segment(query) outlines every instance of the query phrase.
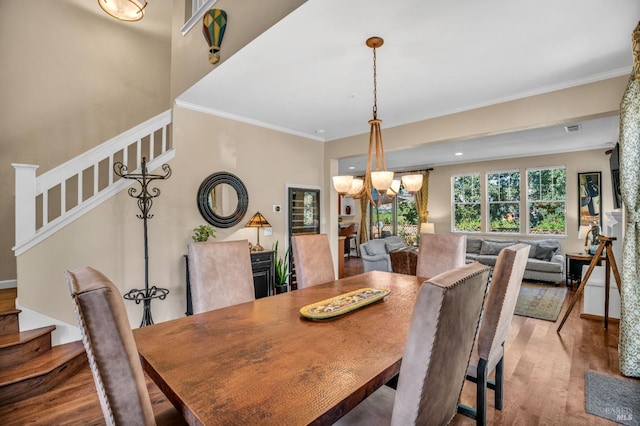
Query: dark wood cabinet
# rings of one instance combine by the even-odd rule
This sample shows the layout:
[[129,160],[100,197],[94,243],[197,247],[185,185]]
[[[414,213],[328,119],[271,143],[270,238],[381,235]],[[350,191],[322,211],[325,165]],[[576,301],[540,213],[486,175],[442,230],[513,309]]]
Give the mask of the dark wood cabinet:
[[274,251],[251,252],[251,260],[254,284],[255,295],[256,299],[273,295],[275,291],[275,274]]
[[[251,263],[253,276],[255,297],[256,299],[274,295],[275,291],[275,272],[274,251],[268,250],[269,251],[251,252]],[[190,280],[189,273],[189,267],[188,256],[184,255],[186,266],[186,310],[185,314],[188,316],[193,314]]]

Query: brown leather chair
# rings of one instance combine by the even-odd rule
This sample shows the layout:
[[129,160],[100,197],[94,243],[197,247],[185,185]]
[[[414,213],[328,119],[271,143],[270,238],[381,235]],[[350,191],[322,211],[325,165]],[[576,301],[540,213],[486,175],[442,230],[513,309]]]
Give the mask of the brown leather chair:
[[101,273],[89,267],[66,272],[70,293],[74,303],[83,341],[100,401],[106,425],[120,424],[125,425],[186,424],[181,415],[173,408],[154,415],[144,375],[122,296],[116,287]]
[[[503,402],[504,372],[504,343],[508,335],[531,245],[525,244],[517,244],[501,250],[496,261],[488,293],[479,334],[476,340],[467,372],[467,379],[476,383],[476,409],[462,405],[458,408],[460,413],[476,419],[476,424],[486,425],[486,391],[487,387],[495,390],[495,408],[501,411]],[[488,382],[487,376],[495,369],[495,382]]]
[[458,401],[461,392],[485,297],[490,268],[475,262],[441,274],[422,284],[415,305],[409,329],[396,392],[388,386],[381,387],[338,421],[335,425],[447,425],[455,415]]
[[300,235],[292,236],[292,252],[298,288],[304,288],[336,280],[335,275],[333,261],[331,253],[327,234],[313,234],[311,235]]
[[416,276],[430,278],[448,270],[464,265],[466,262],[466,235],[453,234],[449,233],[422,233],[420,237],[419,250],[416,269]]
[[195,314],[255,300],[255,294],[249,247],[247,239],[237,241],[209,242],[194,242],[189,244],[188,251],[189,272],[193,310]]

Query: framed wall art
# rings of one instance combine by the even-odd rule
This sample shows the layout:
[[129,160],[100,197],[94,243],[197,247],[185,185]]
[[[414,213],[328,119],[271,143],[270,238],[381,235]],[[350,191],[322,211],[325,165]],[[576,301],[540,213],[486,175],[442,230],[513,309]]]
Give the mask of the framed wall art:
[[602,197],[601,196],[601,172],[588,172],[586,173],[578,173],[579,212],[579,226],[592,225],[601,226]]

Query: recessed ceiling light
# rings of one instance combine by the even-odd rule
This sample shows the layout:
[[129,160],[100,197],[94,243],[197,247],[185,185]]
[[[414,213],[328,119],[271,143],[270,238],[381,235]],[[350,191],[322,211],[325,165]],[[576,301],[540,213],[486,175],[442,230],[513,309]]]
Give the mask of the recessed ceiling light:
[[350,170],[354,170],[355,168],[355,166],[349,166],[348,169]]
[[317,134],[324,134],[325,132],[325,130],[323,129],[316,129],[314,132]]
[[463,154],[463,153],[459,151],[454,154],[456,156],[462,156]]
[[568,132],[575,132],[580,130],[581,129],[581,125],[579,124],[574,124],[576,125],[571,125],[565,126],[565,131]]
[[457,146],[456,149],[455,156],[459,156],[463,155],[462,148],[461,146]]

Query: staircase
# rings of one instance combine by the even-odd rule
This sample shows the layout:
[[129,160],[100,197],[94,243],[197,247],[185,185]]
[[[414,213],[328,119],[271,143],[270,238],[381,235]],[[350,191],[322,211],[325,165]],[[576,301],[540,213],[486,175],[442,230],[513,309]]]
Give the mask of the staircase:
[[87,360],[82,342],[78,341],[54,347],[51,346],[51,332],[57,327],[49,326],[20,332],[18,318],[20,311],[15,309],[15,302],[17,289],[0,289],[0,407],[46,393],[67,380],[87,365]]

